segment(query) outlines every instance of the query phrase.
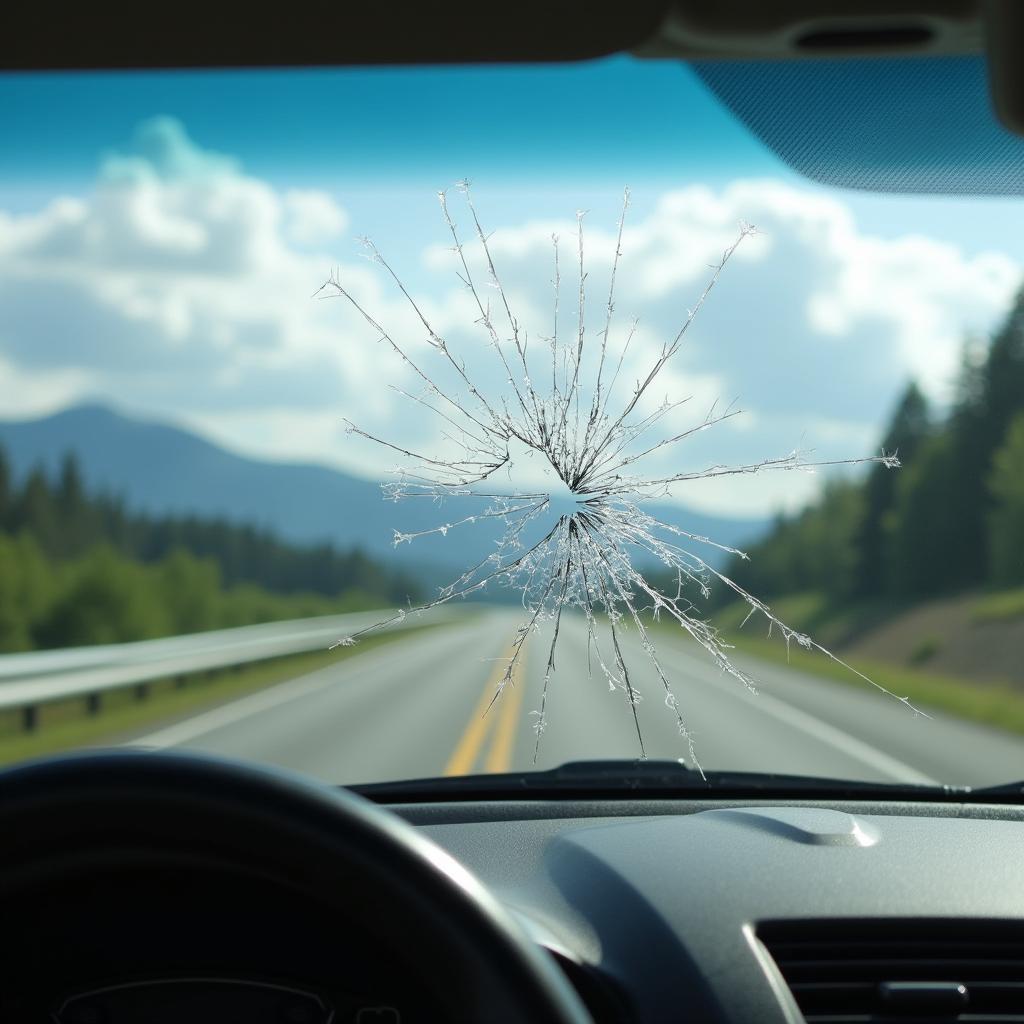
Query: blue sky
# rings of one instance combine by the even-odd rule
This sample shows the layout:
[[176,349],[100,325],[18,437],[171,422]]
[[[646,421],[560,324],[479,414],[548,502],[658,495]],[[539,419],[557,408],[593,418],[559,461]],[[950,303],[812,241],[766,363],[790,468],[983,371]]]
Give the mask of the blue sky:
[[[370,214],[401,196],[416,196],[468,176],[504,203],[514,216],[518,207],[545,214],[563,211],[564,196],[580,194],[596,202],[630,182],[663,187],[694,180],[720,184],[741,174],[796,179],[780,161],[727,114],[684,65],[619,57],[567,66],[500,68],[355,69],[10,75],[0,77],[0,127],[9,143],[0,150],[0,193],[7,209],[30,209],[56,192],[89,189],[102,156],[128,144],[139,123],[158,114],[178,118],[201,145],[233,156],[251,174],[284,185],[307,185],[359,196]],[[985,248],[1015,202],[1011,200],[873,196],[850,193],[845,197],[866,227],[885,233],[938,227],[971,247]]]
[[[1024,257],[1017,200],[880,196],[826,191],[797,178],[726,114],[684,67],[619,58],[570,67],[3,76],[0,81],[0,284],[0,405],[11,415],[31,415],[80,398],[105,398],[126,408],[182,420],[236,448],[283,458],[313,458],[373,474],[380,455],[356,449],[337,429],[339,417],[350,413],[415,437],[424,427],[386,391],[382,358],[338,307],[313,306],[308,298],[333,266],[347,271],[383,313],[406,316],[360,257],[356,236],[371,235],[447,328],[471,344],[448,263],[435,191],[467,176],[523,309],[541,317],[549,278],[547,239],[552,230],[572,234],[575,210],[587,209],[598,283],[625,184],[633,190],[629,238],[636,262],[625,273],[620,303],[641,319],[653,347],[699,290],[709,262],[745,219],[763,230],[718,289],[671,384],[704,400],[738,397],[750,412],[745,427],[725,428],[721,441],[695,446],[694,457],[753,458],[808,443],[824,454],[868,454],[891,402],[912,374],[941,402],[964,335],[990,331],[1016,284]],[[817,481],[752,482],[682,496],[712,510],[759,513],[808,500]]]
[[400,69],[9,76],[0,80],[0,119],[6,138],[19,140],[0,154],[0,173],[6,179],[65,184],[91,176],[97,155],[127,138],[136,123],[159,113],[178,117],[196,139],[236,156],[253,174],[291,183],[322,183],[327,176],[343,183],[428,180],[433,184],[465,175],[518,185],[525,174],[540,182],[569,177],[620,184],[624,171],[645,167],[669,179],[676,173],[727,174],[739,162],[768,171],[775,162],[717,107],[686,70],[676,65],[618,59],[565,67]]

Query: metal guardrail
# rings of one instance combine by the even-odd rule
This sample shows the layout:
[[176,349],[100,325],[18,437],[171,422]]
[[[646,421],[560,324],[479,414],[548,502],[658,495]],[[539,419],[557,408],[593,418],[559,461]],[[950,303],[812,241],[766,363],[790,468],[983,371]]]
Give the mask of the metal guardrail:
[[[145,697],[149,683],[171,678],[182,679],[191,674],[254,663],[276,657],[328,648],[330,644],[360,629],[380,621],[390,613],[386,610],[263,624],[131,643],[23,653],[0,656],[0,710],[22,709],[24,727],[29,730],[36,728],[39,705],[83,696],[91,713],[99,712],[104,692],[134,686],[140,698]],[[381,629],[389,631],[436,622],[448,617],[445,609],[437,609],[428,614],[410,616]]]

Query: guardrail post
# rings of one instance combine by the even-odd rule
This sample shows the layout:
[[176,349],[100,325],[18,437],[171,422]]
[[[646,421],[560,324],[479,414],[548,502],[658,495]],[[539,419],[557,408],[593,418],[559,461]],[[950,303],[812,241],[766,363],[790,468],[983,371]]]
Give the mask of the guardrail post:
[[28,705],[23,708],[22,715],[24,731],[31,732],[37,728],[38,722],[38,707],[35,705]]
[[102,695],[99,691],[88,694],[86,701],[86,710],[89,715],[93,715],[98,714],[102,706]]

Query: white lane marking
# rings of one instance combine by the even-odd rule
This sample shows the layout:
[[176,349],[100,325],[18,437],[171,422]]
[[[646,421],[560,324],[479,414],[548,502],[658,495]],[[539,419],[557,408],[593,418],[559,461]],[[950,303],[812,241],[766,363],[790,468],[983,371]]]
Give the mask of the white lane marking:
[[[940,785],[939,781],[919,771],[906,763],[798,708],[774,696],[760,692],[749,701],[751,706],[842,751],[851,757],[901,782],[925,785]],[[709,685],[713,685],[739,699],[750,696],[748,691],[727,686],[721,687],[707,679],[701,672],[695,670],[694,675]],[[700,665],[687,655],[681,655],[685,659],[695,666]]]
[[124,744],[132,747],[139,746],[161,749],[186,743],[202,735],[230,725],[298,698],[312,694],[337,684],[336,670],[331,666],[291,681],[273,686],[266,690],[247,696]]
[[[293,680],[276,685],[128,742],[123,746],[161,749],[186,743],[203,735],[286,703],[338,685],[337,667],[350,666],[357,660],[353,658],[335,666],[328,666]],[[365,655],[370,655],[375,652],[369,651]]]
[[939,781],[919,771],[906,763],[863,741],[775,697],[760,692],[756,699],[758,705],[767,704],[766,711],[780,720],[788,723],[843,751],[855,759],[889,775],[898,781],[926,785],[940,785]]

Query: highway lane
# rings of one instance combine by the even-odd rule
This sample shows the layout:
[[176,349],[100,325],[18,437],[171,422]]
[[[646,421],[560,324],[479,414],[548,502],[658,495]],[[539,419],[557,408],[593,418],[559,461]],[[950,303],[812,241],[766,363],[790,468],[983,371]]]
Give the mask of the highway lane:
[[[283,765],[332,781],[352,783],[433,775],[550,767],[573,759],[638,757],[640,748],[631,710],[621,691],[612,692],[595,662],[589,673],[586,625],[578,615],[563,619],[547,703],[547,725],[534,763],[536,716],[547,657],[550,625],[528,639],[516,685],[485,713],[521,617],[513,609],[490,610],[375,648],[327,668],[134,739],[140,745],[201,750]],[[938,714],[926,720],[867,686],[847,686],[773,665],[742,659],[760,683],[756,696],[718,670],[683,634],[659,630],[655,638],[703,767],[803,773],[881,781],[936,782],[982,785],[1024,776],[1024,739]],[[623,634],[623,650],[643,699],[637,707],[647,757],[690,759],[689,748],[665,702],[665,693],[633,630]],[[609,657],[606,634],[601,647]]]

